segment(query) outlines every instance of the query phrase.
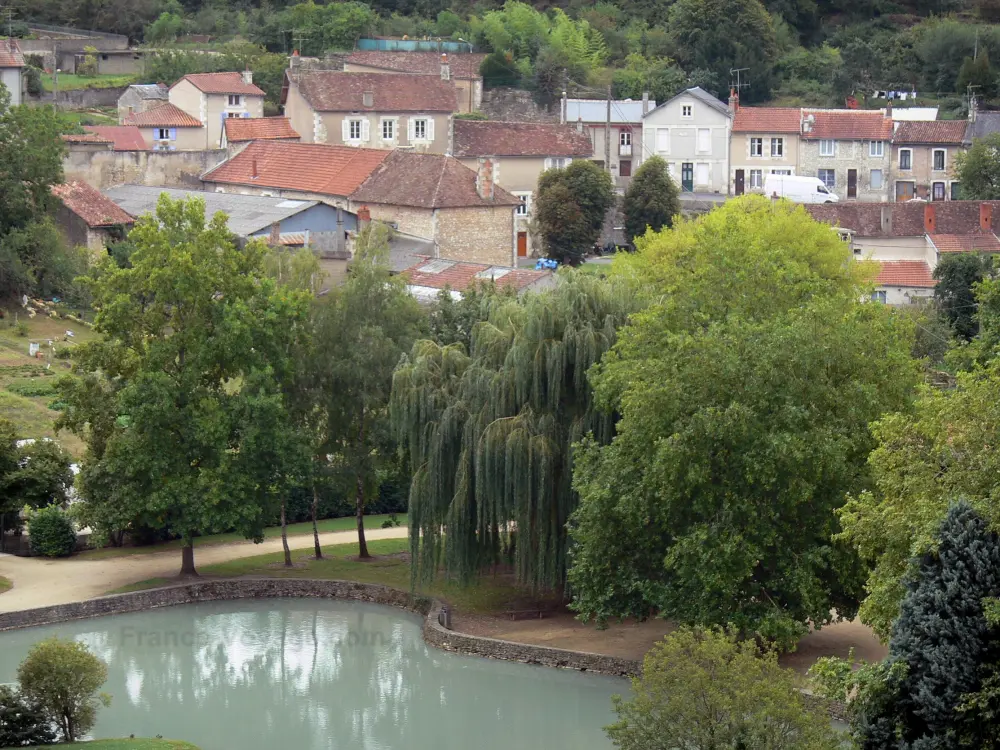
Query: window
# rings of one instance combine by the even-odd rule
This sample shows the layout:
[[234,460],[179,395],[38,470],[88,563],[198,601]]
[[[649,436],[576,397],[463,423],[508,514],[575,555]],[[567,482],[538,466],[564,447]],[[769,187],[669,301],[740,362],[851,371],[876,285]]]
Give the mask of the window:
[[349,140],[362,140],[362,120],[358,119],[352,119],[348,121],[348,134]]
[[395,139],[396,127],[395,129],[396,121],[393,119],[381,119],[381,134],[382,140],[391,141]]
[[908,171],[912,169],[912,150],[901,148],[899,151],[899,169],[902,171]]
[[897,201],[905,201],[913,199],[915,195],[915,182],[911,181],[897,181],[895,193]]
[[835,155],[836,149],[836,141],[825,139],[819,141],[819,151],[821,156],[831,157]]
[[835,170],[831,169],[819,169],[817,176],[829,190],[833,190],[836,184]]
[[414,118],[410,117],[408,121],[408,137],[411,142],[414,141],[429,142],[434,140],[434,122],[432,118],[422,117]]
[[763,185],[763,171],[759,169],[749,169],[750,183],[750,189],[762,189]]
[[952,182],[950,186],[950,196],[951,200],[959,200],[961,195],[960,186],[960,182]]
[[944,171],[946,168],[946,151],[943,149],[934,149],[933,154],[933,165],[932,169],[935,171]]
[[946,194],[946,186],[944,182],[934,182],[932,186],[932,201],[941,201],[945,200]]
[[227,114],[227,118],[240,118],[241,114],[237,112],[228,112]]
[[773,169],[769,172],[772,174],[777,175],[792,176],[792,170],[788,169]]
[[170,128],[157,128],[155,136],[156,140],[170,140]]
[[882,290],[876,290],[871,293],[871,300],[880,303],[885,304],[887,300],[886,291]]
[[619,138],[619,142],[621,146],[632,146],[632,135],[631,131],[623,130],[625,131],[620,131]]
[[228,97],[228,105],[232,107],[241,106],[242,102],[242,95],[230,94]]
[[771,157],[782,158],[783,156],[783,138],[771,138]]
[[750,157],[763,157],[763,139],[758,137],[750,139]]
[[669,153],[670,137],[670,132],[668,128],[658,128],[656,131],[656,151],[659,153]]
[[555,168],[559,169],[567,167],[571,163],[572,159],[568,157],[550,157],[545,159],[545,169],[551,169]]
[[531,193],[515,193],[515,196],[519,198],[520,203],[516,208],[516,215],[524,217],[528,215],[530,211],[531,197]]
[[699,153],[711,153],[711,130],[707,128],[699,128],[697,132],[697,149]]
[[870,172],[870,188],[873,190],[881,190],[883,186],[883,173],[881,169],[872,169]]
[[869,157],[882,158],[884,155],[884,141],[870,141],[869,146]]
[[692,118],[693,114],[693,106],[689,104],[681,104],[681,117],[688,119]]

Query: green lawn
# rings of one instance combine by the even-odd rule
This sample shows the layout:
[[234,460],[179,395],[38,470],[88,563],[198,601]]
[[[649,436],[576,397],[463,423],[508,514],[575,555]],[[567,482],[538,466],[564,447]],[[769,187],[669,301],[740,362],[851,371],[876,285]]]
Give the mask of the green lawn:
[[8,579],[0,575],[0,594],[1,594],[11,589],[13,586],[12,582]]
[[[135,77],[131,75],[108,75],[84,76],[60,73],[58,77],[58,89],[62,91],[91,88],[107,88],[127,86],[134,82]],[[54,90],[53,75],[46,73],[42,73],[43,90],[50,92]]]
[[[160,544],[138,547],[104,548],[81,553],[80,559],[93,560],[159,552],[180,549],[183,545],[183,541],[179,539]],[[356,518],[352,516],[321,520],[317,523],[320,533],[351,530],[356,529]],[[201,547],[234,542],[245,541],[245,537],[237,533],[225,533],[200,537],[195,540],[195,547]],[[295,536],[313,533],[311,521],[288,525],[288,536]],[[365,517],[365,529],[379,529],[389,515],[371,515]],[[265,528],[265,539],[280,538],[281,532],[280,526]],[[396,515],[399,525],[403,526],[407,525],[407,514]]]
[[61,111],[59,114],[61,120],[68,125],[77,125],[81,126],[92,125],[118,125],[117,111],[113,114],[106,111],[96,110],[87,110],[83,111],[73,110],[71,111]]
[[183,741],[164,739],[152,739],[140,738],[126,739],[104,739],[85,742],[67,743],[45,746],[36,746],[46,748],[56,748],[79,747],[91,750],[199,750],[195,745]]
[[[200,573],[205,576],[237,577],[246,575],[276,577],[334,579],[380,584],[407,591],[410,589],[410,567],[407,552],[409,548],[407,539],[369,540],[369,551],[376,558],[368,563],[355,560],[357,544],[336,545],[323,548],[325,559],[319,561],[311,559],[312,549],[293,551],[292,556],[295,567],[287,569],[282,566],[283,553],[276,553],[251,557],[199,568]],[[448,602],[459,611],[474,613],[493,613],[511,608],[511,603],[526,596],[525,592],[513,584],[509,576],[484,577],[473,586],[464,587],[442,580],[420,588],[418,593],[434,596]],[[143,581],[107,593],[121,593],[155,587],[178,582],[161,579]]]

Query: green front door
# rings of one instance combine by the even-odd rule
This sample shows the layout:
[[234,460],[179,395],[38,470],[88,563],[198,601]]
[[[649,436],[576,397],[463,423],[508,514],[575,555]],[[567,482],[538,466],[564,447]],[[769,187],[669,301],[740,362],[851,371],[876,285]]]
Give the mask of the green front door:
[[693,192],[694,180],[693,163],[682,163],[682,192]]

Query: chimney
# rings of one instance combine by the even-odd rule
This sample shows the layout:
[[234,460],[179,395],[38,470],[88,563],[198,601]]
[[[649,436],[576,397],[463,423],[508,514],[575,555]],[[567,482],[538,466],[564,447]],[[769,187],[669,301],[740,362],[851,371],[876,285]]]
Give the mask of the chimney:
[[560,112],[560,124],[567,124],[567,110],[568,106],[567,93],[564,89],[562,92]]
[[[731,88],[729,98],[729,106],[730,110],[734,113],[739,109],[739,96],[736,92],[736,90]],[[644,111],[645,113],[646,106],[645,97],[644,100]]]
[[985,232],[992,232],[992,204],[990,203],[984,202],[980,204],[980,209],[979,213],[980,217],[980,229]]
[[650,100],[648,91],[644,91],[642,98],[642,113],[644,117],[648,113]]
[[893,110],[892,99],[888,99],[885,111],[885,117],[891,119],[893,114]]
[[289,69],[294,70],[299,67],[301,60],[300,55],[297,49],[292,52],[289,64]]
[[359,233],[368,227],[371,221],[370,209],[365,205],[357,210],[357,230]]
[[441,79],[447,81],[451,80],[450,67],[448,59],[447,54],[441,54],[441,64],[440,75]]
[[253,74],[251,70],[247,69],[243,71],[242,76],[243,82],[248,85],[253,85]]
[[363,94],[363,107],[373,107],[374,93],[373,91],[364,91]]
[[577,130],[579,133],[583,133],[584,127],[583,129],[582,116],[578,115],[578,118],[576,126]]
[[258,168],[257,161],[256,157],[253,157],[251,167],[252,165],[252,170],[251,179],[257,179],[259,175],[258,174]]
[[280,226],[278,222],[272,222],[270,229],[268,244],[272,247],[278,247],[280,244]]
[[488,158],[480,159],[476,182],[476,187],[479,197],[485,200],[492,200],[494,196],[493,173],[493,162]]
[[892,228],[893,224],[892,219],[893,204],[889,203],[887,204],[883,204],[881,210],[881,230],[883,235],[892,235]]
[[932,203],[926,203],[924,206],[924,225],[925,233],[934,233],[936,230],[936,224],[935,205]]

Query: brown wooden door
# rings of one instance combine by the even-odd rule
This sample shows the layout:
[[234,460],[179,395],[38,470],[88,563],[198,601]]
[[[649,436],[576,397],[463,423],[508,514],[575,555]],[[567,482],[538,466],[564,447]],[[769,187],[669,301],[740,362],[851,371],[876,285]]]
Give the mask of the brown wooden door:
[[517,257],[527,257],[527,232],[522,231],[517,233]]
[[745,186],[745,174],[743,169],[738,169],[735,173],[735,195],[739,196],[744,194]]
[[620,160],[619,165],[619,177],[631,177],[632,171],[632,160]]
[[857,198],[857,169],[848,169],[848,175],[847,198]]

